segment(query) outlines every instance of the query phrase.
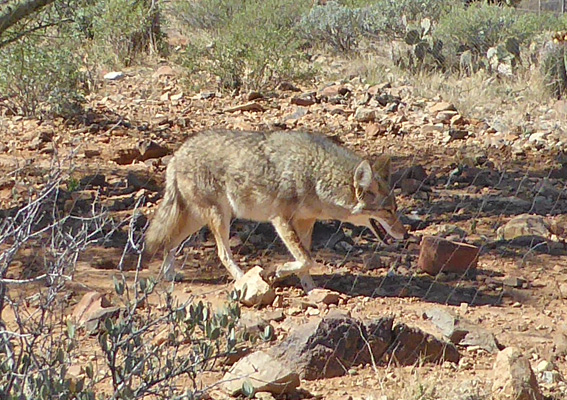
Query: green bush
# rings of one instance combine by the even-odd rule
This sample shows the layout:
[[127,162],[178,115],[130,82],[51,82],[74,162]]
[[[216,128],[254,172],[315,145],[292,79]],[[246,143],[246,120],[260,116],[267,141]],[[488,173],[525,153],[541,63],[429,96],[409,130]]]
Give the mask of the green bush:
[[310,43],[317,42],[327,45],[338,51],[348,52],[355,48],[361,32],[361,23],[359,9],[352,9],[342,5],[335,1],[330,1],[325,5],[317,5],[312,8],[309,13],[302,18],[301,23],[301,32]]
[[359,11],[361,28],[366,35],[381,36],[388,38],[403,38],[409,26],[415,25],[419,25],[421,20],[428,19],[434,22],[439,20],[442,16],[449,12],[453,3],[448,0],[378,0],[365,7],[361,7]]
[[215,32],[222,29],[231,20],[233,16],[243,8],[246,2],[243,0],[198,0],[194,1],[184,1],[176,2],[172,5],[177,16],[186,27],[196,29],[201,29],[206,31]]
[[204,70],[218,77],[222,88],[229,89],[244,87],[255,89],[264,87],[279,80],[291,80],[304,77],[309,72],[303,51],[304,43],[297,33],[297,24],[307,7],[305,3],[292,0],[268,0],[260,2],[245,2],[219,30],[213,35],[212,42],[202,43],[195,41],[188,48],[184,56],[184,64],[191,66],[191,72]]
[[556,43],[549,42],[545,47],[542,53],[541,68],[544,81],[550,94],[559,99],[567,93],[567,53],[564,43],[554,44]]
[[159,51],[164,50],[160,22],[160,10],[156,2],[145,0],[126,2],[122,0],[107,0],[94,2],[76,11],[75,18],[75,29],[82,32],[86,40],[86,51],[90,54],[95,55],[97,64],[121,67],[133,64],[141,55],[153,51]]
[[527,45],[545,30],[555,30],[565,26],[566,19],[551,15],[538,15],[523,13],[512,8],[483,4],[474,4],[468,7],[456,7],[449,13],[441,16],[438,25],[434,28],[433,36],[443,43],[444,54],[447,59],[447,66],[450,68],[458,66],[464,53],[470,63],[476,65],[480,62],[489,67],[493,56],[508,58],[511,54],[519,60],[521,48]]
[[65,116],[75,115],[81,108],[83,87],[87,77],[85,73],[81,71],[82,61],[73,49],[73,40],[56,40],[49,45],[39,38],[30,37],[0,49],[0,91],[7,99],[14,112],[25,115],[46,114]]

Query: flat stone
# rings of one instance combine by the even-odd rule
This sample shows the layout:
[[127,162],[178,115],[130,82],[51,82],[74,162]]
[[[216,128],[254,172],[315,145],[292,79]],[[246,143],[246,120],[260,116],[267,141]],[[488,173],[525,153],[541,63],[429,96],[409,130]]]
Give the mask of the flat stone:
[[420,246],[420,253],[418,261],[418,267],[423,271],[431,275],[435,275],[441,272],[466,272],[476,269],[480,252],[480,248],[475,246],[463,243],[450,241],[439,237],[431,236],[426,236],[422,238]]
[[241,111],[250,112],[263,112],[266,110],[263,106],[256,102],[252,101],[247,103],[226,108],[224,110],[225,113],[229,113]]
[[398,324],[393,329],[394,342],[391,347],[392,351],[391,356],[394,361],[402,365],[414,365],[420,362],[442,363],[446,361],[459,363],[460,355],[456,347],[451,343],[442,341],[416,328],[410,327],[404,324]]
[[330,305],[331,304],[338,304],[341,297],[339,293],[332,291],[328,289],[318,288],[314,288],[309,292],[308,296],[309,300],[317,305],[322,304]]
[[522,214],[513,218],[497,230],[497,235],[500,240],[511,240],[523,237],[534,237],[549,238],[550,234],[550,223],[543,217],[538,215]]
[[432,113],[437,113],[445,111],[457,111],[455,106],[452,104],[448,102],[440,102],[430,107],[429,111]]
[[258,351],[242,358],[235,364],[230,369],[223,377],[221,387],[231,395],[235,396],[242,392],[243,384],[248,383],[253,388],[254,392],[268,392],[280,395],[286,393],[292,393],[300,384],[299,375],[295,372],[267,353],[262,351]]
[[123,72],[119,71],[113,71],[106,73],[103,77],[103,79],[108,80],[114,81],[115,80],[119,80],[125,77],[125,75]]

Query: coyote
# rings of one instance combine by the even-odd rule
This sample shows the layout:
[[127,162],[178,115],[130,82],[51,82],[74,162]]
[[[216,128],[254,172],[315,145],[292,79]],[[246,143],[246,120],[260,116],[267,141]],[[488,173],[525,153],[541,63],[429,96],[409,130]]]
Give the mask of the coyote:
[[276,278],[296,274],[300,279],[303,288],[307,293],[316,287],[308,271],[314,262],[310,254],[313,227],[316,220],[338,220],[369,228],[381,241],[407,238],[407,232],[397,216],[395,199],[389,188],[390,159],[382,155],[372,167],[368,161],[322,136],[293,131],[279,131],[267,133],[219,130],[212,130],[195,134],[181,146],[167,166],[165,195],[147,231],[146,241],[149,252],[154,252],[161,246],[167,252],[162,269],[166,279],[174,279],[174,257],[176,249],[185,239],[207,224],[215,238],[219,258],[235,280],[244,275],[234,260],[229,245],[229,227],[233,217],[258,221],[270,221],[295,260],[277,267]]

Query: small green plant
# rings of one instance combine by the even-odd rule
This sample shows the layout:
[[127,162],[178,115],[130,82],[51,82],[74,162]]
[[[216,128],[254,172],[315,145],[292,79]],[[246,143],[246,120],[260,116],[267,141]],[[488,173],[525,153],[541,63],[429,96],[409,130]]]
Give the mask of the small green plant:
[[[306,3],[289,0],[267,0],[262,2],[245,2],[231,11],[232,17],[212,33],[212,41],[200,42],[196,40],[190,45],[185,53],[183,63],[190,68],[190,72],[205,71],[217,77],[221,88],[231,90],[243,87],[257,89],[271,85],[281,80],[303,79],[309,76],[310,70],[303,51],[304,43],[297,32],[297,24],[307,7]],[[212,0],[202,0],[203,3]]]
[[406,67],[412,70],[420,69],[427,67],[440,68],[444,66],[444,57],[442,53],[443,45],[442,40],[434,39],[431,33],[431,21],[427,18],[422,20],[419,27],[407,31],[405,38],[405,43],[411,46],[411,50],[408,53]]
[[494,72],[504,72],[509,75],[521,61],[522,49],[538,38],[542,31],[548,29],[555,30],[560,29],[567,22],[562,18],[552,15],[545,15],[541,16],[524,13],[513,8],[479,3],[464,7],[455,6],[449,13],[442,15],[432,34],[434,38],[443,41],[443,50],[447,69],[458,69],[462,66],[469,71],[474,71],[481,68]]
[[[164,311],[158,312],[149,300],[149,296],[156,294],[156,282],[150,279],[139,279],[131,288],[122,277],[114,281],[115,291],[122,303],[122,313],[118,317],[106,319],[98,340],[109,370],[115,399],[126,399],[141,398],[157,391],[168,398],[191,399],[199,393],[197,381],[198,375],[215,367],[219,360],[236,352],[237,346],[242,341],[251,339],[244,329],[237,329],[237,323],[240,317],[239,294],[232,292],[229,301],[223,308],[216,310],[202,302],[186,304],[177,304],[169,291],[163,293]],[[176,389],[174,382],[179,376],[186,376],[194,385],[183,391]],[[159,342],[155,340],[157,333],[163,337]]]
[[77,23],[74,28],[83,32],[87,40],[85,46],[88,53],[95,54],[99,64],[122,67],[131,65],[138,60],[140,56],[149,52],[157,52],[164,51],[163,36],[161,29],[159,3],[149,0],[143,0],[131,2],[126,2],[119,0],[104,0],[90,3],[85,7],[78,11]]
[[542,51],[541,68],[544,81],[547,89],[551,95],[559,99],[567,93],[567,55],[565,42],[561,41],[556,43],[550,41],[546,44],[543,53]]
[[73,192],[77,191],[80,187],[80,181],[76,178],[72,176],[68,178],[67,183],[67,191],[69,192]]
[[309,13],[302,18],[301,23],[301,31],[309,42],[319,42],[329,46],[336,51],[347,52],[351,51],[356,47],[361,31],[361,26],[360,15],[357,9],[353,9],[342,5],[338,2],[333,0],[324,5],[317,5],[313,7]]
[[53,115],[70,116],[75,114],[81,109],[82,95],[82,89],[87,78],[81,70],[81,60],[72,49],[73,45],[72,41],[60,41],[54,40],[48,47],[41,37],[30,37],[0,49],[0,90],[7,99],[10,106],[16,113],[27,115],[48,114]]
[[361,7],[359,11],[361,27],[364,34],[373,37],[383,37],[393,39],[400,39],[405,36],[409,26],[414,25],[419,25],[420,21],[427,19],[434,23],[451,10],[452,4],[449,0],[376,0],[365,6]]
[[225,25],[229,23],[233,16],[243,8],[245,4],[245,0],[199,0],[193,1],[174,2],[173,6],[177,16],[185,27],[191,29],[199,29],[214,33],[223,29]]

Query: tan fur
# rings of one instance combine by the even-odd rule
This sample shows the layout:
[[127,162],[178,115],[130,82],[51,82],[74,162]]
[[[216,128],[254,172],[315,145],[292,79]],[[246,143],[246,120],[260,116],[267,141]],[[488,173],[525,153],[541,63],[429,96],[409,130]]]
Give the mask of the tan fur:
[[402,239],[408,234],[396,215],[396,202],[389,189],[390,160],[381,156],[374,166],[354,153],[334,143],[325,137],[299,132],[283,132],[264,133],[212,130],[194,135],[183,144],[168,165],[165,195],[147,233],[146,241],[151,252],[162,246],[169,254],[164,265],[166,271],[173,272],[173,251],[183,240],[207,224],[215,237],[220,259],[235,279],[243,273],[233,260],[228,241],[230,221],[233,217],[261,221],[270,221],[296,260],[278,268],[279,277],[294,273],[299,276],[306,291],[314,286],[308,271],[313,262],[309,253],[313,226],[316,220],[335,219],[369,227],[378,237],[371,220],[377,221],[393,238]]

